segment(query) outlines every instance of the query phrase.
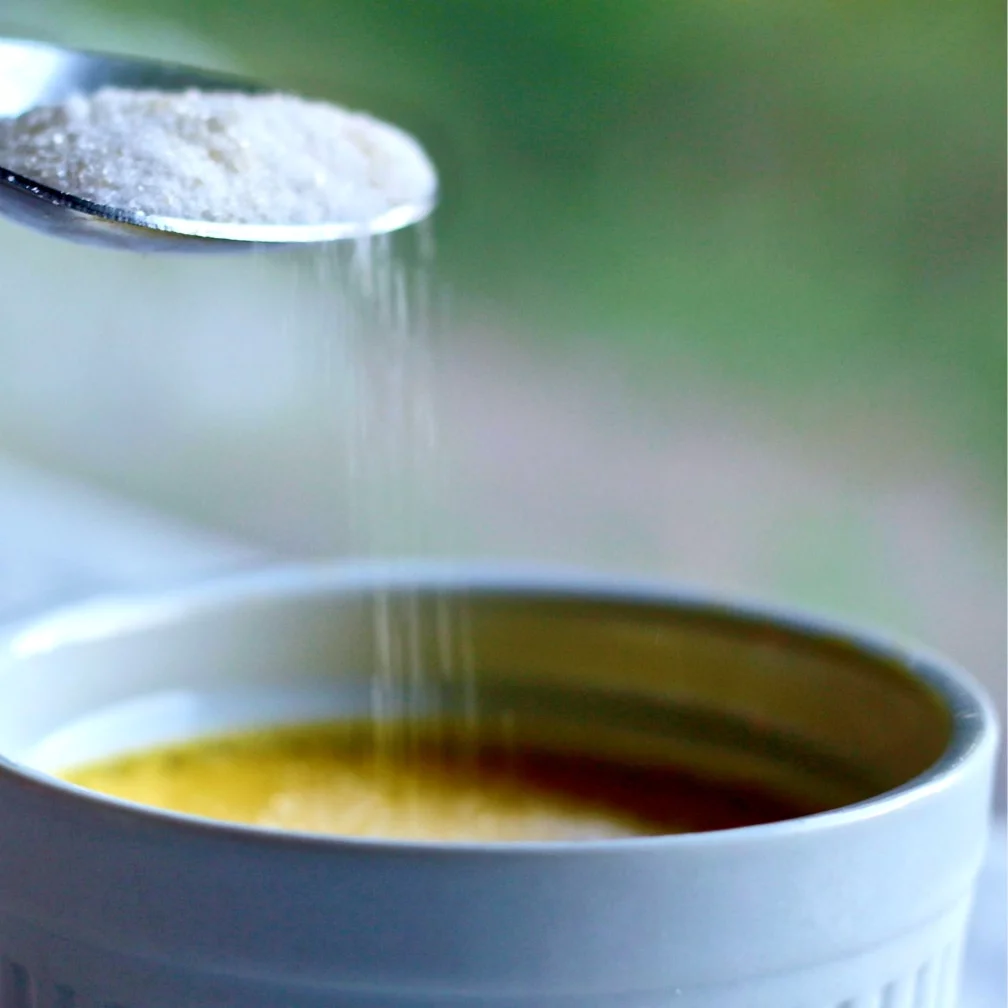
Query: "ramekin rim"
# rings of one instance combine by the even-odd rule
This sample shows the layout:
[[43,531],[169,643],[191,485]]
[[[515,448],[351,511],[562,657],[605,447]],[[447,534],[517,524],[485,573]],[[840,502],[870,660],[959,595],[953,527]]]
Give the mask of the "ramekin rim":
[[112,636],[124,629],[158,625],[199,609],[262,597],[313,595],[328,591],[415,587],[641,605],[671,605],[679,610],[751,625],[765,625],[808,641],[845,645],[870,658],[900,666],[937,692],[950,709],[954,730],[945,751],[931,766],[895,788],[852,804],[786,820],[712,831],[612,839],[564,841],[416,841],[328,835],[227,822],[156,808],[96,793],[0,755],[0,782],[48,793],[54,800],[71,802],[100,814],[129,817],[135,825],[177,830],[253,844],[419,856],[484,855],[515,857],[618,853],[764,842],[836,828],[889,814],[951,787],[981,749],[997,745],[997,718],[980,685],[956,664],[930,650],[872,630],[855,629],[841,620],[786,605],[764,602],[681,582],[620,576],[568,566],[386,560],[273,565],[165,589],[100,597],[64,606],[0,629],[0,659],[25,657],[91,639]]

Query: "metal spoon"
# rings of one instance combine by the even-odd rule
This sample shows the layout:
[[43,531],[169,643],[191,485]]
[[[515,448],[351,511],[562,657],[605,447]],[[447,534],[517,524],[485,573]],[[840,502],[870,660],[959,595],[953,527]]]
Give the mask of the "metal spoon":
[[[138,251],[235,251],[258,246],[324,242],[382,234],[403,228],[427,217],[436,205],[436,193],[424,202],[401,204],[371,219],[307,225],[272,225],[232,224],[147,215],[100,204],[55,189],[0,166],[0,215],[35,229],[75,241]],[[207,91],[235,91],[253,94],[274,90],[238,77],[145,59],[70,50],[33,41],[0,38],[0,117],[15,117],[35,107],[61,103],[74,94],[89,94],[105,86],[173,91],[195,88]]]

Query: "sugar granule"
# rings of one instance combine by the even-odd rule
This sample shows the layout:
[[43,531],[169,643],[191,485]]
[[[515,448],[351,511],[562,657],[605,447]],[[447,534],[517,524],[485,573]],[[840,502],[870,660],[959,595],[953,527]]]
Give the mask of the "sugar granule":
[[431,200],[437,185],[435,170],[422,148],[407,134],[366,114],[353,112],[328,103],[277,93],[256,95],[206,91],[158,92],[106,87],[90,95],[76,95],[59,105],[35,108],[16,118],[0,119],[0,165],[60,191],[119,209],[160,216],[240,224],[315,224],[366,221],[398,205]]

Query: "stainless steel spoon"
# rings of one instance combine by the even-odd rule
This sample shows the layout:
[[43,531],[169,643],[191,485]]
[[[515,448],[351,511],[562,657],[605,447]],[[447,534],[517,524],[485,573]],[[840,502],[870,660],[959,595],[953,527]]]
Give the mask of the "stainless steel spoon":
[[[305,225],[272,225],[231,224],[148,215],[98,204],[52,188],[3,167],[0,162],[0,214],[35,229],[75,241],[143,252],[160,251],[204,252],[241,250],[259,246],[326,242],[387,233],[418,222],[429,215],[436,204],[436,193],[422,203],[404,203],[368,220]],[[0,39],[0,117],[15,117],[35,107],[61,103],[74,94],[89,94],[104,86],[171,91],[189,89],[266,93],[274,89],[236,77],[145,59],[70,50],[29,40]]]

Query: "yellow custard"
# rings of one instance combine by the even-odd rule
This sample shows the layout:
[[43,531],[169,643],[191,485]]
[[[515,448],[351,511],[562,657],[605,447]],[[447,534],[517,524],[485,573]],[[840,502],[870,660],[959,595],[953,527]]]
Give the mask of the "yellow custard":
[[274,828],[349,836],[444,841],[512,841],[593,839],[703,831],[791,817],[813,811],[753,788],[726,787],[699,780],[672,766],[640,765],[585,753],[474,740],[453,746],[437,733],[411,740],[408,750],[392,760],[377,750],[366,728],[335,724],[282,728],[197,741],[120,757],[65,772],[68,781],[106,794],[155,807],[210,818]]

